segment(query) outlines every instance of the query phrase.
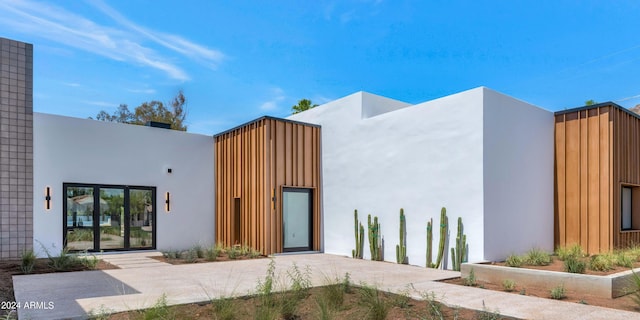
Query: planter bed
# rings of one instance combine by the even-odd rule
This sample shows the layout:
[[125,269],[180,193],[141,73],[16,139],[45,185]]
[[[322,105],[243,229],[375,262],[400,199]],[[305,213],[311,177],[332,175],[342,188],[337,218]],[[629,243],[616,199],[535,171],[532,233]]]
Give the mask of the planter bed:
[[[523,268],[508,267],[488,264],[475,264],[465,263],[461,265],[461,277],[465,278],[469,276],[471,270],[473,268],[476,280],[497,284],[501,284],[503,280],[508,279],[514,280],[518,285],[551,288],[555,287],[561,284],[564,285],[565,289],[588,293],[595,296],[606,298],[616,298],[629,293],[628,289],[632,282],[631,281],[633,275],[631,270],[608,275],[591,275]],[[634,272],[640,272],[640,268],[636,268]]]

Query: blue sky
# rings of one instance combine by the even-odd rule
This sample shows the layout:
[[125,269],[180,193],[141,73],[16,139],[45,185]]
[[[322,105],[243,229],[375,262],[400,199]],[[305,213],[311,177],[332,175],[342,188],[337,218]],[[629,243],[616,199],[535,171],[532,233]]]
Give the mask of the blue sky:
[[133,107],[150,100],[168,101],[182,88],[188,100],[188,123],[190,132],[213,134],[263,115],[287,116],[292,106],[302,97],[321,104],[361,90],[412,103],[418,103],[480,86],[485,86],[553,111],[582,105],[587,100],[614,101],[627,108],[640,103],[640,1],[234,1],[170,1],[166,0],[112,1],[61,1],[1,0],[0,5],[0,36],[34,44],[34,111],[86,118],[105,110],[111,113],[122,103]]

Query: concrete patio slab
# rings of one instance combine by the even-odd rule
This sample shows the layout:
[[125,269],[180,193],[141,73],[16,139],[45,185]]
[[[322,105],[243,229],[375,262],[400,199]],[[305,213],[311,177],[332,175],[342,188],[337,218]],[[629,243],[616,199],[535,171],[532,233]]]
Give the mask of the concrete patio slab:
[[[264,279],[271,259],[257,259],[236,261],[174,265],[155,265],[150,267],[37,275],[14,276],[14,290],[17,301],[42,301],[55,307],[47,309],[20,309],[18,313],[20,319],[52,319],[85,318],[88,312],[116,312],[151,307],[164,293],[169,304],[177,304],[207,301],[214,298],[246,295],[254,292],[259,279]],[[326,284],[327,280],[343,276],[348,272],[353,283],[373,284],[384,290],[395,292],[406,290],[415,298],[422,299],[421,294],[433,292],[436,299],[449,305],[478,310],[483,310],[483,304],[490,310],[498,310],[502,315],[528,319],[626,319],[638,317],[636,313],[556,301],[441,283],[436,281],[460,276],[459,272],[429,269],[421,267],[354,259],[327,254],[307,254],[303,255],[285,255],[273,257],[278,281],[286,282],[285,273],[295,264],[303,271],[308,268],[313,286]]]

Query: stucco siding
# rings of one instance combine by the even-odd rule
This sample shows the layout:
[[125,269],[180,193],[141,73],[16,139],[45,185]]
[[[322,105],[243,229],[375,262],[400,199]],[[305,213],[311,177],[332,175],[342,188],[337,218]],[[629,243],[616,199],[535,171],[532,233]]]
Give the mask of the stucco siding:
[[554,127],[554,118],[553,113],[483,87],[484,95],[484,124],[483,151],[484,175],[484,231],[485,237],[484,260],[498,261],[513,253],[523,253],[534,247],[553,252],[553,214]]
[[[203,245],[212,244],[214,239],[214,208],[213,137],[157,128],[103,122],[38,113],[34,113],[34,247],[42,255],[41,245],[56,251],[62,249],[63,229],[63,195],[62,184],[66,182],[79,183],[148,186],[156,187],[157,237],[157,249],[184,249],[199,243]],[[43,191],[46,186],[52,187],[52,209],[46,212],[43,205]],[[164,207],[166,191],[171,193],[171,211],[167,213]],[[167,173],[168,168],[172,168],[172,174]]]

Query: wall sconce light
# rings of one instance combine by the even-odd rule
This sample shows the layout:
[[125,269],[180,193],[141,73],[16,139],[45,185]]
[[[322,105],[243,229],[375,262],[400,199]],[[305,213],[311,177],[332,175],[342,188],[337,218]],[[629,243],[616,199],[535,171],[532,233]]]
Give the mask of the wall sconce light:
[[168,192],[166,192],[165,199],[165,208],[166,212],[170,212],[170,193]]
[[45,210],[49,211],[51,208],[51,188],[50,186],[46,186],[45,191]]

